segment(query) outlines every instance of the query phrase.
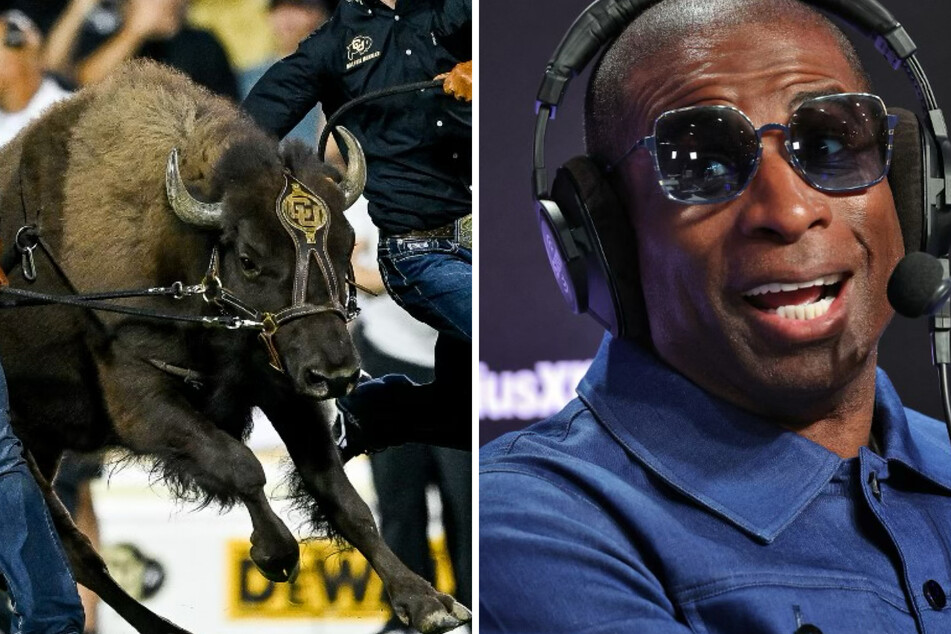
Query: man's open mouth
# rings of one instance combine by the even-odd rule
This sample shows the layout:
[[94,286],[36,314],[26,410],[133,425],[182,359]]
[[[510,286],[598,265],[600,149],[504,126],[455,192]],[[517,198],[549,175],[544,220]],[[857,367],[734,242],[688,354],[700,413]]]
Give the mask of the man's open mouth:
[[786,319],[811,320],[825,315],[840,292],[846,276],[842,272],[825,276],[809,281],[793,283],[766,283],[742,294],[744,299],[757,309],[774,314]]

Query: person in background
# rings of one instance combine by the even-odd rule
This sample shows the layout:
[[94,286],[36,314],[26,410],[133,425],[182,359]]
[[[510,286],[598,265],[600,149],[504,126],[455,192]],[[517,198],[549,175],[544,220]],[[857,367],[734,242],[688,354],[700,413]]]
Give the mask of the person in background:
[[[10,421],[8,392],[3,371],[0,366],[0,511],[0,572],[13,605],[8,623],[6,614],[0,614],[0,626],[9,629],[11,634],[79,634],[83,631],[85,616],[76,585],[54,527],[42,493],[32,474],[19,439],[14,435]],[[0,286],[8,283],[5,274],[0,270]]]
[[[276,44],[275,57],[239,73],[239,90],[242,98],[246,97],[254,85],[275,62],[293,53],[301,41],[325,22],[333,11],[332,0],[270,0],[268,4],[269,14],[269,22]],[[318,106],[308,112],[300,122],[287,135],[287,139],[298,139],[312,146],[316,145],[319,132],[323,124],[322,109]]]
[[0,572],[5,580],[12,604],[13,613],[9,626],[11,634],[79,634],[84,631],[85,615],[75,582],[48,512],[44,498],[22,454],[22,445],[13,433],[8,414],[9,405],[5,379],[0,367],[0,510]]
[[122,62],[137,57],[149,58],[181,70],[197,83],[223,96],[238,100],[237,81],[223,47],[210,32],[186,25],[187,0],[124,0],[121,4],[111,3],[112,11],[117,13],[114,32],[106,34],[87,27],[87,19],[94,10],[101,10],[100,3],[95,0],[71,0],[49,34],[46,59],[47,66],[52,70],[74,78],[81,85],[97,82],[105,77]]
[[[427,488],[434,484],[439,493],[442,508],[441,519],[456,586],[453,595],[467,607],[471,607],[471,556],[472,534],[471,454],[460,450],[414,443],[369,454],[374,486],[377,493],[380,530],[383,538],[397,556],[412,570],[435,586],[436,572],[429,539],[430,512],[427,497]],[[438,332],[409,316],[387,295],[376,264],[378,233],[367,212],[365,199],[347,211],[347,219],[354,228],[356,239],[353,257],[354,275],[359,286],[378,295],[361,294],[359,301],[361,311],[352,328],[353,340],[360,354],[362,368],[371,375],[398,373],[417,383],[433,381],[434,347]],[[407,628],[393,613],[379,634],[409,634],[414,631]]]
[[33,22],[23,13],[17,10],[0,13],[0,145],[6,144],[31,121],[38,117],[51,105],[71,94],[64,89],[52,78],[45,75],[42,56],[42,35]]
[[47,34],[55,21],[64,9],[67,4],[68,0],[6,0],[0,3],[0,7],[4,10],[19,10],[29,16],[43,34]]
[[[100,477],[102,472],[102,457],[97,454],[85,454],[68,451],[62,457],[53,485],[55,493],[69,513],[78,529],[89,539],[94,549],[100,550],[100,526],[93,502],[91,482]],[[81,584],[78,588],[85,613],[85,625],[84,634],[93,634],[97,632],[99,597]]]

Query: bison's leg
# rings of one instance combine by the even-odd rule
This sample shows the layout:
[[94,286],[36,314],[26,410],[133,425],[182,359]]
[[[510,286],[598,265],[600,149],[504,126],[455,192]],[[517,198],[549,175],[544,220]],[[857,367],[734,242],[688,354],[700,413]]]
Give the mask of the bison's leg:
[[469,611],[450,596],[436,591],[430,584],[407,568],[386,545],[378,531],[370,510],[351,484],[344,471],[330,433],[330,421],[335,413],[334,408],[326,403],[317,408],[309,401],[298,401],[297,407],[285,401],[265,406],[265,411],[284,441],[306,487],[336,530],[365,556],[381,578],[395,612],[401,620],[425,634],[441,633],[457,627],[472,619]]
[[49,507],[51,517],[67,554],[76,581],[94,592],[139,632],[143,634],[189,634],[186,630],[181,629],[153,612],[126,593],[110,576],[105,564],[86,537],[78,530],[50,484],[55,467],[55,460],[51,467],[45,463],[43,473],[31,455],[27,452],[25,457]]
[[152,455],[163,461],[168,475],[186,486],[194,485],[210,497],[228,503],[239,499],[248,509],[253,525],[251,557],[264,576],[273,581],[286,581],[297,576],[300,555],[297,540],[272,510],[263,489],[266,482],[262,466],[246,446],[217,427],[188,404],[168,382],[168,377],[158,373],[151,367],[135,359],[123,360],[115,359],[108,363],[99,363],[107,406],[122,444],[137,453]]

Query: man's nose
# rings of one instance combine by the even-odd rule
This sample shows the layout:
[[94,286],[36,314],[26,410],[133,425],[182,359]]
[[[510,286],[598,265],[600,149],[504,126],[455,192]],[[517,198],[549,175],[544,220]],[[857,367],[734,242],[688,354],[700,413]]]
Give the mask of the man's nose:
[[797,242],[809,229],[827,227],[832,220],[831,196],[815,189],[804,180],[787,160],[780,138],[764,139],[764,148],[758,171],[745,196],[745,207],[739,221],[743,234],[753,237],[769,239],[785,244]]

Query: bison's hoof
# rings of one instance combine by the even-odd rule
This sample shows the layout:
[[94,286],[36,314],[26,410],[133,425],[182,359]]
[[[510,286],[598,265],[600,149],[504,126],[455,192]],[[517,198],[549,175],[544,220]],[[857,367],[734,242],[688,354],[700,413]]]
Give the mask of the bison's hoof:
[[267,579],[274,582],[294,582],[299,574],[299,551],[282,555],[273,555],[265,553],[256,546],[252,546],[250,553],[251,558],[262,575]]
[[425,615],[422,619],[420,623],[413,625],[423,634],[440,634],[457,628],[471,621],[472,616],[470,611],[464,606],[458,602],[454,602],[450,614],[442,610]]
[[407,605],[394,606],[395,613],[405,624],[410,625],[423,634],[441,634],[457,628],[471,621],[471,612],[464,606],[447,595],[440,593],[433,593],[437,596],[418,597]]
[[274,582],[286,582],[293,583],[298,577],[300,569],[299,562],[293,565],[293,567],[282,567],[275,570],[262,568],[259,564],[258,567],[259,572],[267,579]]

